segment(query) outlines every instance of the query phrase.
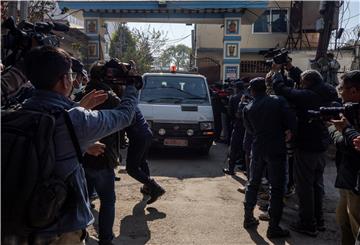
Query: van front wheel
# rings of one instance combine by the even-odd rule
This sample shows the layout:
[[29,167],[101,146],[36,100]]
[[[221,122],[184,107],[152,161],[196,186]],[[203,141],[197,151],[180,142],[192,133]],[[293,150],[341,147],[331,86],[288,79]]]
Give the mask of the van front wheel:
[[208,155],[211,147],[211,146],[212,145],[208,146],[209,145],[205,146],[199,149],[200,154],[203,155]]

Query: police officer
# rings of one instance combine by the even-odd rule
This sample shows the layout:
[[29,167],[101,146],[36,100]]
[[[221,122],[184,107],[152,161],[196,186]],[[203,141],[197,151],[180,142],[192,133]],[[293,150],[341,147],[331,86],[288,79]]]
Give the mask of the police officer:
[[266,93],[265,79],[259,77],[251,80],[249,88],[254,100],[246,106],[243,111],[244,123],[245,127],[253,136],[252,152],[250,168],[250,178],[245,195],[245,213],[244,228],[248,228],[258,225],[259,221],[253,217],[253,210],[257,202],[257,194],[265,166],[267,167],[271,189],[271,195],[269,212],[270,216],[269,226],[267,232],[267,237],[272,238],[289,236],[289,231],[281,228],[279,224],[282,215],[283,203],[283,197],[285,185],[286,165],[286,149],[285,142],[291,138],[291,133],[294,129],[295,121],[295,117],[290,111],[287,102],[282,98],[275,96],[268,96]]
[[244,83],[240,80],[235,82],[235,94],[231,96],[229,100],[228,113],[230,117],[231,123],[233,128],[230,142],[229,153],[229,169],[224,168],[223,171],[225,174],[234,175],[235,164],[238,159],[244,161],[244,153],[242,149],[242,144],[245,130],[242,121],[239,117],[238,112],[238,107],[242,97],[244,94]]

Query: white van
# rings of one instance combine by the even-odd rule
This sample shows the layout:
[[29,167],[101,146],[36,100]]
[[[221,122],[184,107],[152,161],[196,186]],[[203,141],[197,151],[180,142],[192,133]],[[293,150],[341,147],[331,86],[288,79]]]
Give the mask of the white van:
[[164,147],[184,147],[195,148],[203,154],[207,154],[214,140],[214,122],[209,90],[207,84],[206,78],[202,75],[182,73],[147,73],[143,75],[144,86],[139,95],[139,107],[150,126],[153,132],[153,145]]

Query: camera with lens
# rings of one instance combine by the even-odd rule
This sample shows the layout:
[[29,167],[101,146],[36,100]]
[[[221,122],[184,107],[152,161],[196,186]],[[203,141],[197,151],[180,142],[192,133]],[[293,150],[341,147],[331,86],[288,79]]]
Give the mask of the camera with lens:
[[319,110],[308,110],[308,114],[309,114],[311,119],[313,120],[320,119],[326,121],[328,121],[332,119],[339,119],[340,117],[339,118],[340,113],[344,114],[344,115],[350,122],[355,124],[356,125],[360,125],[359,123],[360,117],[360,103],[347,103],[342,106],[322,107],[319,108]]
[[68,32],[69,28],[67,25],[60,23],[41,22],[31,23],[23,20],[17,26],[13,17],[10,17],[2,23],[2,28],[8,30],[7,34],[2,36],[2,60],[5,66],[6,67],[15,64],[17,60],[33,47],[35,42],[37,46],[47,45],[57,47],[60,45],[60,40],[52,31]]
[[280,48],[272,48],[268,50],[264,52],[265,51],[260,51],[260,54],[263,55],[266,60],[266,65],[267,63],[270,67],[273,64],[281,65],[286,64],[291,60],[288,56],[289,51],[287,49],[283,48],[279,49]]
[[125,63],[121,62],[118,60],[113,58],[104,64],[104,81],[110,83],[118,85],[125,85],[134,84],[135,88],[139,90],[143,87],[143,83],[142,76],[135,74],[135,62],[131,61],[129,63]]

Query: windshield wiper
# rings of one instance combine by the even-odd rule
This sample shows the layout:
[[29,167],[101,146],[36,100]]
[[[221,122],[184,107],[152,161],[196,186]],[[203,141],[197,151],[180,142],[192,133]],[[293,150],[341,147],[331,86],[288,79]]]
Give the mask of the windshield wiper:
[[157,98],[146,100],[144,100],[148,103],[155,102],[159,102],[163,100],[174,100],[174,103],[180,103],[182,100],[178,98],[168,97],[165,97],[161,98]]
[[206,100],[207,98],[208,97],[203,97],[197,96],[199,97],[189,97],[182,99],[185,100]]

